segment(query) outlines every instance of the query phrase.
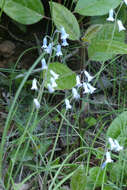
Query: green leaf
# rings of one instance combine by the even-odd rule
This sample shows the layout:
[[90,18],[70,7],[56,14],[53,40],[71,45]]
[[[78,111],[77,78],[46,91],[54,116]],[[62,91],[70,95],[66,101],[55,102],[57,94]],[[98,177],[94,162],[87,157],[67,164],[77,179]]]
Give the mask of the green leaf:
[[125,34],[124,31],[119,32],[117,27],[113,24],[104,24],[99,31],[99,32],[96,33],[96,37],[95,35],[94,38],[92,38],[91,42],[88,48],[88,54],[90,59],[96,61],[105,61],[111,58],[115,55],[120,54],[126,54],[127,52],[127,44],[124,43],[125,38]]
[[94,24],[96,25],[91,25],[86,31],[84,36],[82,38],[83,41],[86,42],[91,42],[91,38],[92,40],[103,26],[102,24]]
[[[44,14],[44,11],[43,6],[40,0],[6,0],[4,8],[4,12],[10,17],[18,22],[22,24],[31,24],[35,23],[39,21],[43,18]],[[1,3],[0,5],[1,7]]]
[[107,137],[110,137],[116,139],[123,133],[124,136],[126,136],[127,130],[127,111],[125,111],[123,112],[114,119],[110,125],[107,131]]
[[[56,81],[56,82],[58,86],[54,89],[60,90],[69,89],[73,88],[76,84],[76,74],[65,65],[58,62],[52,62],[54,63],[50,63],[48,67],[48,70],[45,72],[44,73],[44,77],[46,77],[45,85],[46,88],[47,86],[47,84],[50,83],[50,79],[52,76],[50,72],[50,70],[53,70],[57,75],[58,73],[59,77]],[[45,75],[47,72],[47,76],[46,76]]]
[[87,181],[86,182],[87,179],[85,169],[83,166],[80,166],[76,171],[72,177],[71,182],[71,190],[85,190],[86,185]]
[[76,12],[82,15],[87,16],[92,16],[103,15],[108,13],[110,9],[114,9],[120,4],[121,0],[79,0],[76,6],[75,11]]
[[69,39],[74,40],[79,40],[80,36],[80,30],[79,25],[76,18],[67,8],[60,4],[52,2],[51,4],[50,2],[51,14],[52,14],[52,18],[57,28],[60,30],[60,29],[62,26],[66,29],[65,30],[69,35]]
[[96,183],[96,187],[100,187],[101,186],[104,181],[104,184],[107,180],[107,176],[105,172],[104,171],[103,169],[102,171],[100,167],[94,167],[92,168],[91,168],[89,172],[89,176],[91,183],[95,183],[94,184]]

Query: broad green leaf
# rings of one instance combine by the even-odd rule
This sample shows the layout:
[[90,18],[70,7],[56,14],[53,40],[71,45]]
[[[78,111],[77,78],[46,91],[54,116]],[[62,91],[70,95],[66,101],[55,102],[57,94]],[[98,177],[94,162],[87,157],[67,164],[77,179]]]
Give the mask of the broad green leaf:
[[[31,24],[35,23],[39,21],[43,18],[44,14],[43,4],[42,4],[40,0],[6,0],[4,8],[4,12],[10,17],[18,22],[22,24]],[[0,5],[1,7],[1,3]]]
[[71,182],[71,190],[85,190],[86,185],[87,181],[85,180],[87,180],[85,168],[82,166],[80,166],[77,170],[72,177]]
[[88,53],[91,60],[101,61],[105,61],[112,57],[114,53],[115,54],[127,54],[127,44],[120,42],[116,41],[112,41],[112,42],[109,40],[101,40],[99,41],[94,41],[94,43],[92,43],[88,49]]
[[57,28],[60,30],[60,29],[62,26],[66,29],[65,30],[69,35],[69,39],[74,40],[79,40],[80,36],[80,30],[79,25],[76,18],[67,8],[60,4],[52,2],[51,4],[50,2],[51,14],[52,14],[52,18]]
[[100,167],[94,167],[92,168],[91,168],[89,172],[89,176],[91,183],[95,183],[94,184],[96,183],[96,187],[98,187],[102,185],[103,181],[106,182],[107,180],[107,176],[105,172],[104,171],[103,169],[102,171]]
[[122,171],[124,176],[124,169],[126,169],[122,167],[124,166],[118,162],[116,162],[116,164],[115,162],[110,170],[109,169],[110,175],[110,180],[113,182],[119,181],[121,179]]
[[104,15],[108,13],[110,9],[114,9],[120,4],[121,0],[79,0],[76,6],[75,11],[76,12],[82,15],[87,16],[91,16]]
[[107,137],[110,137],[115,139],[119,137],[119,136],[123,136],[127,137],[126,135],[127,133],[127,111],[125,111],[123,112],[114,119],[110,125],[107,131]]
[[49,64],[47,72],[45,72],[43,73],[45,74],[47,73],[47,76],[44,76],[48,79],[45,81],[45,85],[47,88],[47,84],[50,83],[50,79],[52,76],[50,72],[50,70],[53,70],[57,75],[58,73],[59,77],[56,81],[57,85],[58,85],[55,89],[59,90],[70,89],[76,85],[76,74],[65,65],[58,62],[54,62]]
[[120,54],[126,54],[127,52],[127,44],[124,43],[125,37],[125,32],[123,31],[119,32],[117,26],[113,24],[104,24],[99,31],[100,32],[96,32],[96,34],[93,39],[89,42],[91,42],[88,48],[88,54],[90,59],[96,61],[105,61],[111,58],[115,55]]
[[99,30],[104,26],[101,24],[95,24],[97,25],[92,25],[86,30],[85,34],[82,38],[83,41],[86,42],[90,42],[92,38],[94,38],[96,35],[98,31],[99,33]]

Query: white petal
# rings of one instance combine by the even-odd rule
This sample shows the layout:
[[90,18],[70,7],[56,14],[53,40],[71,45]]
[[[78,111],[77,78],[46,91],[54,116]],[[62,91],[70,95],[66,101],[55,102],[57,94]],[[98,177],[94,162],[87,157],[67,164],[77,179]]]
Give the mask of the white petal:
[[41,60],[42,66],[42,70],[47,70],[48,68],[48,67],[44,58]]
[[114,161],[111,159],[110,152],[106,152],[106,163],[110,163]]
[[63,55],[61,49],[61,44],[60,46],[58,43],[57,48],[56,56],[60,56]]
[[123,150],[123,147],[119,145],[119,144],[117,140],[114,140],[115,145],[116,147],[115,146],[115,151],[118,152],[121,150]]
[[36,109],[39,109],[40,108],[40,104],[37,98],[36,99],[35,97],[34,102]]
[[81,87],[82,85],[81,81],[80,83],[80,78],[78,74],[76,77],[76,85],[77,87]]
[[59,74],[57,74],[52,70],[50,70],[50,74],[54,77],[55,80],[59,78]]
[[84,93],[83,91],[84,95],[86,93],[91,93],[90,89],[88,87],[86,82],[83,82]]
[[57,87],[57,83],[56,83],[54,78],[52,76],[50,79],[51,84],[53,88],[56,87]]
[[112,8],[109,12],[109,17],[105,20],[113,22],[115,19],[113,17],[113,12],[114,12]]
[[49,93],[53,93],[55,90],[49,82],[47,85],[47,86]]
[[67,39],[69,35],[70,34],[67,34],[64,28],[65,27],[61,27],[61,31],[60,29],[61,35],[61,39],[64,40],[62,39]]
[[117,20],[119,31],[119,32],[123,30],[127,30],[126,29],[123,25],[121,20]]
[[66,40],[67,39],[63,39],[62,42],[62,44],[60,45],[64,46],[68,46],[69,45]]
[[45,51],[47,54],[51,54],[52,52],[53,43],[49,43],[49,44],[45,50]]
[[72,107],[70,104],[69,100],[67,99],[65,99],[66,110],[73,108]]
[[87,83],[87,85],[89,89],[91,94],[97,89],[95,88],[89,83]]
[[77,92],[76,88],[72,88],[72,92],[74,100],[75,99],[79,99],[80,97],[79,93]]
[[116,146],[112,138],[109,138],[108,140],[110,144],[110,149],[113,150],[117,147]]
[[95,77],[91,76],[85,69],[84,73],[86,76],[88,80],[88,82],[89,82]]
[[34,78],[32,82],[32,85],[31,90],[36,90],[37,92],[38,89],[37,84],[37,80]]
[[44,37],[43,42],[43,44],[41,48],[45,48],[43,49],[47,48],[47,39],[48,38]]

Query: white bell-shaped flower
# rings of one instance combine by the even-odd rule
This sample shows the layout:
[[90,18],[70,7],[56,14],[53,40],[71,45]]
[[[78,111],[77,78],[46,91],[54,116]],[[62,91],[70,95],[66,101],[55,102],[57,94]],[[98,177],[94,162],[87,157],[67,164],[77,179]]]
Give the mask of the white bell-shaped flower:
[[80,81],[80,76],[78,74],[76,77],[76,85],[78,88],[82,86],[82,83]]
[[89,74],[85,69],[84,72],[84,73],[88,80],[88,82],[92,81],[94,77]]
[[44,37],[43,42],[43,44],[41,48],[45,48],[43,49],[47,48],[47,39],[48,38]]
[[84,93],[83,91],[84,94],[91,93],[90,89],[89,89],[87,84],[88,83],[84,82],[83,83]]
[[87,83],[87,85],[90,91],[90,95],[91,94],[97,89],[90,84],[90,83]]
[[115,20],[113,16],[114,11],[113,10],[112,8],[109,12],[109,17],[105,20],[113,22]]
[[39,109],[40,108],[40,104],[37,98],[34,98],[34,102],[36,109]]
[[36,90],[37,92],[38,89],[37,84],[37,80],[34,78],[32,82],[32,85],[31,90]]
[[65,100],[66,110],[71,109],[73,107],[70,105],[70,101],[66,98]]
[[55,80],[59,78],[59,74],[57,74],[52,70],[50,70],[50,74],[54,77]]
[[70,44],[68,44],[66,39],[62,39],[62,44],[60,45],[64,46],[68,46]]
[[123,25],[122,21],[121,20],[117,20],[117,21],[119,32],[123,30],[127,30],[126,29]]
[[50,44],[46,47],[48,48],[45,48],[45,51],[47,54],[51,54],[52,53],[53,43],[48,43]]
[[65,27],[61,27],[61,31],[60,29],[61,35],[61,39],[64,40],[62,39],[67,39],[69,36],[69,34],[67,34],[64,28]]
[[72,92],[74,100],[75,99],[79,99],[80,98],[80,94],[78,93],[76,88],[72,88]]
[[54,77],[51,77],[50,80],[51,84],[53,88],[57,87],[57,84]]
[[114,140],[115,145],[116,147],[115,146],[115,151],[118,152],[124,149],[123,148],[123,147],[119,145],[118,141],[116,140]]
[[48,67],[44,58],[41,60],[42,68],[42,70],[47,70],[48,68]]
[[118,141],[117,140],[113,140],[113,139],[109,137],[108,142],[109,140],[110,148],[111,150],[117,152],[121,151],[122,149],[123,151],[123,147],[119,145]]
[[49,93],[53,93],[55,90],[49,82],[47,85],[47,86]]
[[106,154],[106,159],[104,163],[102,164],[101,168],[104,169],[104,168],[107,164],[108,163],[112,163],[113,161],[111,158],[110,152],[107,151]]
[[57,45],[57,49],[56,56],[58,56],[58,57],[62,55],[63,55],[61,49],[61,45],[59,44]]

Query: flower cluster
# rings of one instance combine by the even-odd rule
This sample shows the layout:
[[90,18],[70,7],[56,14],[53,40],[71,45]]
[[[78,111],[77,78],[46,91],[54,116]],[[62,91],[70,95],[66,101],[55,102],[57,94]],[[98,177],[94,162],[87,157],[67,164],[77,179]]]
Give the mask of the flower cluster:
[[[114,15],[114,11],[115,10],[111,9],[109,11],[109,17],[105,20],[113,22],[115,21]],[[127,30],[126,29],[123,25],[122,21],[118,19],[117,21],[119,32],[123,30]],[[127,0],[124,0],[124,1],[127,6]]]
[[[41,47],[46,53],[47,54],[51,55],[53,50],[57,51],[56,52],[56,56],[58,57],[63,55],[61,50],[61,46],[67,46],[68,46],[67,38],[69,37],[69,34],[67,34],[64,28],[65,27],[60,27],[62,28],[58,31],[59,30],[54,31],[60,33],[60,35],[61,45],[59,44],[58,43],[55,47],[53,41],[48,44],[48,41],[46,35],[43,39],[43,45]],[[47,85],[47,86],[49,93],[53,93],[55,91],[55,87],[57,87],[56,79],[57,80],[59,76],[59,75],[52,70],[49,71],[51,75],[50,80],[50,81]],[[41,65],[41,70],[47,70],[48,68],[48,66],[44,57],[41,61],[42,67]],[[31,90],[39,91],[38,90],[37,83],[37,79],[34,78],[32,82],[32,85]],[[33,99],[36,109],[39,109],[40,108],[40,104],[37,98],[34,98],[34,101]]]
[[[41,47],[46,53],[51,55],[53,50],[55,50],[56,54],[58,57],[63,55],[61,48],[63,46],[68,46],[67,38],[69,37],[69,33],[68,35],[63,27],[62,26],[60,30],[57,30],[53,33],[55,34],[56,32],[60,33],[60,39],[61,43],[54,45],[53,40],[48,44],[48,41],[46,35],[43,40],[43,44]],[[87,81],[81,81],[80,77],[78,74],[76,77],[76,86],[72,88],[72,95],[73,99],[77,100],[80,99],[80,95],[78,92],[79,88],[82,87],[83,89],[83,94],[92,94],[96,89],[90,83],[93,79],[94,77],[89,74],[85,69],[81,74],[84,74],[85,78],[87,78]],[[53,93],[54,92],[56,87],[57,87],[57,82],[55,81],[59,78],[59,74],[56,73],[52,70],[47,71],[50,73],[50,81],[47,85],[47,86],[49,93]],[[46,70],[48,69],[48,65],[46,62],[45,58],[44,57],[41,61],[42,66],[41,69],[42,70]],[[37,82],[37,80],[35,79],[33,79],[31,90],[33,90],[38,91]],[[72,108],[71,104],[70,103],[69,99],[66,98],[65,101],[66,110],[68,110]],[[35,106],[38,110],[40,108],[40,104],[37,98],[35,98],[34,101]]]
[[[76,84],[77,90],[76,88],[72,88],[72,94],[74,99],[78,100],[80,97],[80,93],[79,95],[78,90],[81,86],[82,87],[84,91],[83,90],[83,94],[91,94],[97,89],[93,87],[90,83],[93,79],[94,77],[89,74],[85,69],[83,72],[83,73],[87,79],[87,82],[82,82],[80,81],[80,77],[78,74],[76,77]],[[67,98],[65,101],[66,106],[66,110],[71,109],[72,107],[70,104],[69,100]]]
[[[118,141],[115,139],[114,141],[113,139],[109,137],[108,141],[110,145],[110,150],[115,152],[119,152],[119,151],[123,150],[123,147],[119,145]],[[106,159],[104,163],[102,164],[101,168],[104,169],[104,167],[105,167],[107,163],[112,163],[113,161],[111,158],[110,152],[108,150],[106,153]]]

